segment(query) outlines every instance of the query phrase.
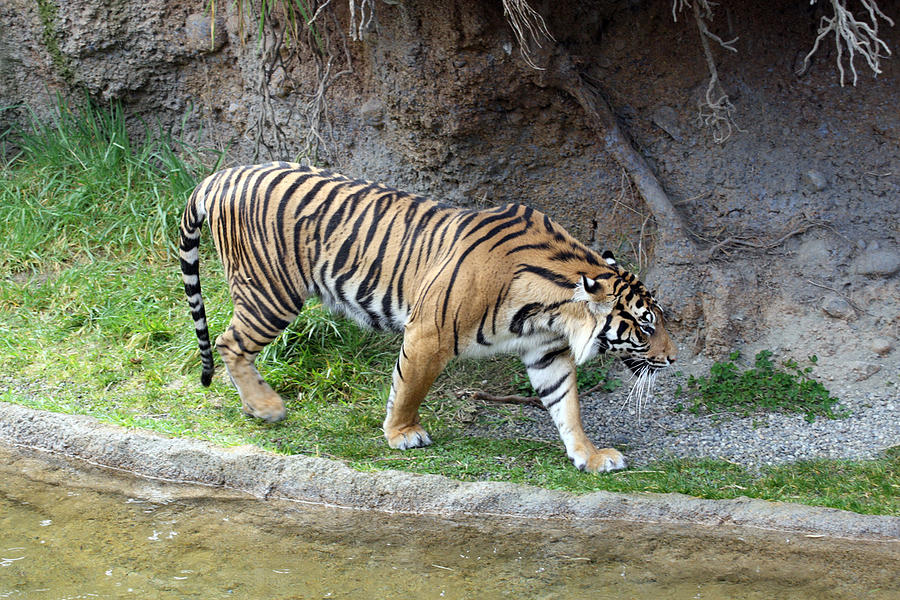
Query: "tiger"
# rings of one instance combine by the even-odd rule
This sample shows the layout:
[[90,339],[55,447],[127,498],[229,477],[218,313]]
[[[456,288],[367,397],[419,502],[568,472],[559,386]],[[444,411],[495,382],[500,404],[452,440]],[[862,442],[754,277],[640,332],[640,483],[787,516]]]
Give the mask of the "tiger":
[[199,275],[201,225],[208,220],[215,248],[222,262],[234,308],[230,323],[214,344],[239,395],[244,413],[272,423],[285,417],[283,399],[264,380],[255,366],[256,355],[293,321],[308,298],[316,295],[325,306],[369,328],[403,333],[392,374],[382,431],[391,449],[412,449],[433,443],[420,421],[419,408],[432,384],[450,360],[458,356],[519,355],[531,384],[555,424],[569,459],[581,471],[604,472],[627,467],[623,456],[616,448],[596,448],[583,431],[575,368],[601,353],[621,357],[635,373],[656,373],[676,361],[676,348],[667,333],[660,305],[637,277],[620,266],[611,252],[599,253],[582,244],[544,213],[525,205],[512,203],[484,210],[460,207],[319,168],[283,162],[225,168],[205,178],[192,192],[180,222],[180,262],[183,282],[198,342],[202,366],[201,384],[209,387],[215,369]]

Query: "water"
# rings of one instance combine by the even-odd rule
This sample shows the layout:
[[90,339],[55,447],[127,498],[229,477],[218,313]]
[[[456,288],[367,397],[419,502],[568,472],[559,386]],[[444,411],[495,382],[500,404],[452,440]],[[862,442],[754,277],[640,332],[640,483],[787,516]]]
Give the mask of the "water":
[[861,598],[876,600],[900,597],[900,543],[844,541],[731,528],[697,528],[606,522],[572,523],[485,519],[461,520],[371,513],[290,503],[265,502],[207,488],[155,483],[68,464],[0,454],[0,598],[386,598],[400,595],[412,598],[515,598],[758,599]]

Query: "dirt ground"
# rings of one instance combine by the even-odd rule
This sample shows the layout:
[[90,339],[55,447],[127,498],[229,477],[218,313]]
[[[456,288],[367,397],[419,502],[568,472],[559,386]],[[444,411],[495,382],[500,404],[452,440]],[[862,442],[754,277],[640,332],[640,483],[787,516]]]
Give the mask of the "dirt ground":
[[[559,43],[608,98],[622,126],[654,170],[701,248],[718,248],[711,261],[658,270],[667,260],[654,245],[656,222],[573,98],[540,82],[540,74],[524,64],[498,1],[451,0],[443,2],[375,3],[375,17],[359,42],[349,39],[347,2],[337,3],[318,23],[336,75],[324,96],[317,161],[353,174],[470,206],[520,200],[550,213],[580,238],[614,250],[624,260],[641,267],[670,313],[683,356],[710,360],[739,347],[747,357],[763,347],[802,361],[814,353],[820,359],[815,374],[829,382],[880,391],[900,383],[900,218],[900,113],[897,109],[900,29],[881,20],[879,34],[895,55],[882,61],[877,79],[858,57],[859,84],[840,86],[833,43],[826,39],[803,77],[793,73],[811,47],[823,8],[803,2],[726,1],[717,6],[711,29],[725,40],[736,38],[734,53],[713,46],[719,77],[734,106],[734,131],[724,143],[715,143],[710,130],[698,124],[698,102],[709,76],[692,15],[686,11],[673,18],[671,1],[658,0],[593,3],[535,3]],[[48,114],[55,92],[121,101],[132,116],[161,124],[198,147],[229,148],[229,162],[291,158],[301,150],[310,130],[308,106],[315,102],[316,60],[301,47],[296,59],[277,61],[272,40],[257,42],[251,13],[239,17],[229,5],[219,13],[215,38],[211,40],[206,0],[98,3],[76,0],[43,14],[36,3],[11,0],[0,6],[0,106],[28,103],[39,114]],[[890,19],[900,21],[897,1],[879,2]],[[0,113],[0,129],[24,113],[9,109]]]

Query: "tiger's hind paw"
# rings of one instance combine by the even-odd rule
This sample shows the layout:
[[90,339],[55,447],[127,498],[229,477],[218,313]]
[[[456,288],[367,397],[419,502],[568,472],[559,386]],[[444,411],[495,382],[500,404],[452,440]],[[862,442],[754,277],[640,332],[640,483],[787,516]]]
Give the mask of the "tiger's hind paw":
[[391,448],[404,450],[413,448],[424,447],[432,444],[430,437],[426,431],[419,424],[385,432],[385,436]]
[[282,420],[286,414],[286,409],[280,396],[274,393],[274,392],[266,397],[256,399],[254,403],[242,402],[242,409],[245,414],[251,417],[261,419],[267,422],[272,423]]

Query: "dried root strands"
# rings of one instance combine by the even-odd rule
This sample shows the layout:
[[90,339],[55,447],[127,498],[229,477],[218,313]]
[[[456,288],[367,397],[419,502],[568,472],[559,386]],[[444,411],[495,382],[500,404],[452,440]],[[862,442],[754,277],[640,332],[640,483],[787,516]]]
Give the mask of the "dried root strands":
[[542,16],[531,7],[526,0],[502,0],[505,16],[513,31],[520,48],[523,59],[532,68],[542,70],[534,61],[531,55],[532,43],[541,49],[541,39],[555,41],[550,33]]
[[[891,27],[895,23],[881,11],[875,0],[858,0],[868,14],[869,21],[859,20],[846,6],[848,0],[830,0],[833,10],[833,17],[822,16],[814,45],[806,56],[801,66],[797,71],[798,76],[802,74],[808,69],[810,59],[817,50],[821,41],[830,33],[834,34],[837,57],[836,61],[840,76],[840,83],[843,88],[845,81],[844,58],[845,49],[848,55],[847,59],[853,78],[852,84],[856,85],[858,77],[854,62],[857,53],[863,57],[876,76],[881,73],[880,59],[891,55],[890,50],[885,42],[878,37],[878,18],[885,20]],[[811,4],[817,0],[811,0]]]
[[706,22],[712,19],[712,10],[710,0],[696,0],[692,3],[688,0],[673,0],[672,9],[673,19],[677,21],[677,14],[687,6],[691,6],[700,36],[701,43],[710,76],[704,98],[698,102],[698,122],[712,131],[714,142],[722,144],[731,136],[733,130],[742,131],[733,118],[735,108],[721,85],[709,41],[712,40],[722,47],[732,52],[738,52],[734,45],[738,38],[726,41],[710,31]]
[[352,40],[357,41],[362,40],[366,32],[371,25],[374,15],[374,0],[349,0],[350,23],[349,28],[349,34]]
[[725,142],[731,135],[733,130],[744,131],[738,126],[733,117],[735,108],[720,82],[709,42],[710,38],[722,47],[732,52],[737,52],[734,44],[738,37],[726,42],[709,30],[706,21],[712,18],[711,8],[707,0],[696,0],[693,5],[693,10],[710,76],[704,99],[698,102],[698,121],[712,132],[714,141],[720,144]]

